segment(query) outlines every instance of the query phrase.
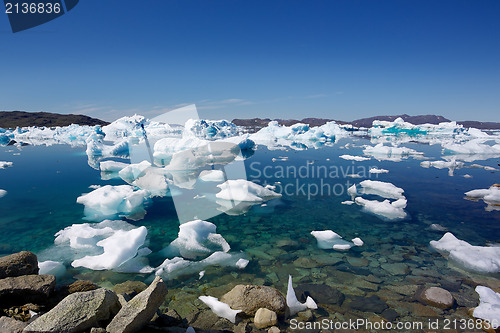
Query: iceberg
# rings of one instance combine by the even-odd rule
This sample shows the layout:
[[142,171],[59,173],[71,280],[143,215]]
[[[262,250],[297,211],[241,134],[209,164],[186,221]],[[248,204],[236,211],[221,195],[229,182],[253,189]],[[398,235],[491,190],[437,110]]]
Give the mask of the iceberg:
[[288,307],[290,311],[290,316],[292,316],[299,312],[303,311],[307,309],[317,309],[317,305],[315,301],[308,295],[305,303],[300,303],[297,298],[292,284],[292,277],[293,276],[289,275],[288,285],[286,298],[286,302]]
[[166,170],[173,171],[198,170],[210,166],[218,164],[223,165],[233,162],[240,154],[239,146],[229,142],[219,141],[209,142],[206,144],[195,148],[174,153],[169,163],[165,167]]
[[338,157],[347,160],[360,161],[364,161],[369,160],[372,158],[359,156],[345,155],[341,155]]
[[386,218],[390,220],[400,219],[404,219],[407,215],[404,209],[407,203],[406,199],[399,199],[391,203],[388,199],[381,202],[377,200],[367,200],[361,197],[356,197],[355,200],[356,204],[362,206],[366,211]]
[[465,164],[463,162],[457,161],[453,159],[449,161],[424,161],[420,163],[421,166],[425,168],[433,167],[439,169],[449,168],[449,176],[453,176],[455,170],[464,167]]
[[483,286],[477,286],[475,290],[479,295],[480,299],[480,304],[474,309],[473,313],[473,317],[478,318],[485,320],[490,324],[493,329],[500,327],[500,294],[495,292],[491,289],[487,287]]
[[218,316],[227,319],[234,324],[236,320],[236,315],[243,310],[235,310],[231,309],[229,305],[225,303],[221,302],[216,298],[211,296],[199,296],[198,298],[204,303]]
[[228,180],[222,184],[216,186],[222,190],[216,194],[217,198],[225,200],[229,200],[239,202],[255,202],[259,203],[273,198],[278,198],[282,196],[282,195],[271,190],[249,181],[242,179],[235,180]]
[[216,233],[216,225],[210,222],[200,220],[196,220],[180,224],[178,237],[167,247],[165,251],[172,256],[180,255],[184,258],[193,259],[197,258],[201,256],[206,256],[216,251],[228,252],[230,250],[230,246],[227,242],[221,235]]
[[496,210],[500,210],[500,185],[496,184],[487,189],[480,189],[469,191],[465,193],[467,199],[476,201],[478,200],[482,200],[487,204],[486,211]]
[[148,192],[145,190],[135,190],[131,185],[117,185],[119,186],[106,185],[91,192],[83,195],[77,198],[77,203],[83,204],[85,207],[84,211],[87,219],[92,220],[102,220],[108,218],[112,218],[120,216],[124,216],[133,219],[141,219],[145,214],[144,204],[147,202]]
[[205,182],[220,182],[225,180],[225,176],[223,171],[221,170],[204,170],[199,174],[199,179]]
[[13,163],[14,162],[0,161],[0,169],[6,169],[8,167],[12,167]]
[[363,244],[362,240],[358,238],[353,239],[352,242],[347,241],[343,239],[340,235],[331,230],[326,230],[322,231],[312,231],[310,234],[316,238],[318,247],[322,249],[349,250],[352,246],[362,246]]
[[2,189],[0,189],[0,198],[4,197],[7,193],[7,191]]
[[180,138],[170,137],[158,139],[154,145],[154,151],[153,155],[156,163],[159,165],[167,165],[170,161],[174,154],[185,150],[194,149],[207,144],[208,142],[207,140],[203,140],[196,137],[184,137]]
[[383,169],[379,169],[375,167],[374,168],[370,168],[369,171],[370,174],[378,174],[389,173],[389,170]]
[[109,161],[104,161],[100,162],[100,169],[102,173],[117,173],[119,172],[126,167],[130,165],[129,163],[117,162],[118,161],[107,160]]
[[171,259],[167,259],[159,266],[155,270],[155,274],[167,280],[171,280],[183,275],[196,275],[207,267],[215,265],[226,267],[235,267],[240,269],[244,268],[240,261],[244,254],[240,253],[234,254],[218,251],[213,253],[205,259],[198,261],[187,260],[180,257],[175,257]]
[[[485,157],[488,158],[496,157],[500,156],[500,143],[498,143],[494,140],[488,139],[475,139],[462,143],[446,143],[442,144],[443,149],[443,153],[448,155],[452,154],[471,155],[493,155]],[[492,141],[496,143],[493,145],[487,145],[488,141]]]
[[379,181],[365,180],[359,183],[362,187],[362,194],[377,195],[384,198],[391,199],[403,199],[405,198],[403,194],[404,190],[401,188],[397,187],[391,183]]
[[452,233],[448,232],[438,241],[431,241],[430,244],[433,248],[442,253],[447,254],[449,258],[461,265],[467,269],[483,273],[495,273],[500,272],[500,247],[496,246],[474,246],[462,240],[457,239]]
[[375,146],[365,146],[363,153],[367,156],[372,157],[380,161],[388,161],[399,162],[406,158],[413,157],[422,157],[424,154],[413,149],[404,147],[396,147],[386,146],[382,143],[380,143]]
[[219,139],[236,136],[242,132],[242,128],[226,120],[209,120],[193,119],[189,119],[185,124],[183,134],[183,136],[192,136],[207,139]]

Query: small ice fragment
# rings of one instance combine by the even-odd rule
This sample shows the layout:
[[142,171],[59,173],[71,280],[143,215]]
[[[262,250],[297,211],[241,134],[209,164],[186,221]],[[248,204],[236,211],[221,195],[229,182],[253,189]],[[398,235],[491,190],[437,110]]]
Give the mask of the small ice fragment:
[[448,230],[447,228],[442,226],[443,225],[437,224],[431,224],[430,227],[430,229],[438,231],[440,231],[444,232]]
[[292,277],[293,276],[289,275],[288,285],[286,299],[287,305],[290,311],[290,316],[294,316],[293,315],[308,308],[313,309],[317,309],[317,306],[313,299],[309,297],[307,298],[305,303],[300,303],[297,298],[292,284]]
[[355,246],[360,246],[364,245],[364,242],[358,237],[356,238],[355,238],[351,240]]
[[220,170],[204,170],[199,174],[199,179],[205,182],[220,182],[225,180],[224,172]]
[[306,303],[307,308],[312,309],[317,309],[318,307],[315,301],[314,301],[309,295],[306,299],[305,305]]
[[351,200],[349,200],[341,202],[341,204],[346,205],[351,205],[355,203],[355,202]]
[[205,273],[204,269],[203,271],[199,272],[199,280],[200,280],[204,277]]
[[249,260],[241,258],[236,262],[236,267],[240,268],[238,269],[243,269],[248,265],[249,261]]
[[341,155],[340,158],[347,160],[359,161],[363,161],[370,160],[370,158],[368,157],[357,156],[347,155]]
[[2,189],[0,189],[0,198],[4,197],[7,193],[8,192]]
[[13,162],[1,161],[0,162],[0,169],[6,169],[7,167],[11,167],[13,164]]
[[101,187],[101,185],[90,185],[89,188],[92,189],[97,189]]
[[369,168],[369,173],[376,174],[389,173],[389,170],[384,169],[372,168],[370,170]]
[[346,177],[355,178],[362,178],[362,176],[358,174],[349,174],[347,175],[346,176]]
[[214,313],[220,317],[225,318],[232,322],[234,324],[236,320],[236,315],[243,310],[235,310],[231,309],[229,305],[225,303],[221,302],[216,298],[211,296],[199,296],[199,299],[207,305]]
[[349,244],[335,244],[334,246],[333,244],[333,249],[336,250],[344,251],[349,250],[352,246]]
[[472,176],[468,174],[463,175],[464,178],[472,178]]

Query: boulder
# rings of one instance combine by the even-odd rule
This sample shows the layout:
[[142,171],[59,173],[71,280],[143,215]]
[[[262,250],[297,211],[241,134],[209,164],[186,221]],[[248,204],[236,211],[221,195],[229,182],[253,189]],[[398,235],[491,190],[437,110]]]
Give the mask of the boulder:
[[167,294],[167,288],[165,284],[158,275],[150,285],[150,286],[136,296],[125,305],[122,308],[109,324],[106,328],[107,332],[112,333],[125,333],[136,332],[138,331],[151,320],[159,307],[164,301]]
[[57,305],[51,310],[41,316],[26,327],[23,333],[46,333],[50,332],[59,333],[74,333],[88,331],[93,327],[98,327],[101,322],[108,320],[116,313],[120,307],[117,295],[113,292],[100,287],[100,289],[84,292],[79,292],[71,294],[66,297]]
[[336,304],[340,306],[342,305],[345,299],[345,295],[338,290],[328,285],[322,284],[302,284],[295,288],[295,292],[299,301],[305,302],[308,296],[314,299],[315,302],[319,304]]
[[237,285],[229,292],[222,296],[221,301],[229,305],[233,309],[241,310],[244,314],[253,316],[259,308],[265,308],[273,311],[279,314],[284,314],[286,306],[286,301],[282,294],[276,289],[268,286],[246,285]]
[[50,275],[26,275],[22,276],[5,278],[0,280],[0,304],[15,304],[20,305],[28,303],[44,303],[50,294],[54,291],[56,280],[54,276]]
[[27,325],[27,323],[20,321],[7,317],[0,317],[0,332],[5,333],[21,333],[23,330]]
[[447,309],[453,307],[455,302],[454,298],[450,292],[442,288],[436,287],[428,287],[417,291],[416,298],[423,303],[443,309]]
[[268,327],[273,326],[277,324],[277,316],[276,312],[269,310],[265,308],[260,308],[256,311],[254,319],[254,324],[258,329],[262,329]]
[[68,293],[71,294],[77,292],[82,292],[94,290],[98,289],[100,287],[89,281],[79,280],[74,282],[66,288],[68,288]]
[[130,299],[147,288],[148,286],[144,283],[140,281],[127,281],[122,283],[118,284],[113,287],[113,291],[118,294],[123,294],[127,296],[126,298]]
[[39,271],[37,257],[34,253],[27,251],[24,251],[17,253],[0,258],[0,279],[8,277],[15,277],[25,275],[36,275]]

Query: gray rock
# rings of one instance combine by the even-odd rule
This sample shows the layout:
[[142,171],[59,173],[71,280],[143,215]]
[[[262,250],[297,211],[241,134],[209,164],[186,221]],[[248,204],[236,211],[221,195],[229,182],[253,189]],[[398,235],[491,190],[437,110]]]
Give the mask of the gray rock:
[[274,326],[272,326],[272,327],[268,329],[267,333],[280,333],[280,329],[278,327]]
[[254,315],[259,308],[265,308],[273,311],[279,314],[284,314],[286,306],[286,301],[282,294],[275,288],[265,286],[249,285],[237,285],[229,292],[222,296],[221,301],[228,304],[233,309],[243,310],[241,311],[247,315]]
[[167,294],[167,287],[160,277],[157,276],[150,286],[136,296],[125,305],[112,320],[106,328],[107,331],[111,333],[124,333],[137,332],[152,319],[159,306],[163,303]]
[[57,305],[51,310],[40,317],[26,327],[23,333],[47,333],[51,332],[58,333],[74,333],[87,331],[93,327],[98,327],[100,322],[107,320],[117,312],[120,306],[116,294],[112,291],[101,288],[91,291],[74,293],[66,297]]
[[299,312],[297,313],[298,319],[301,321],[305,322],[312,321],[314,318],[314,316],[311,310],[309,309],[306,310],[301,312]]
[[14,318],[4,317],[0,317],[0,332],[5,333],[21,333],[23,330],[27,325],[27,323],[13,319]]
[[430,287],[418,291],[416,295],[417,299],[426,304],[440,308],[445,309],[453,307],[455,301],[451,293],[443,288],[435,287]]
[[268,327],[273,326],[277,324],[277,314],[273,311],[269,310],[265,308],[260,308],[256,311],[254,319],[254,324],[258,329],[262,329]]
[[36,303],[45,302],[47,298],[54,290],[56,280],[54,276],[50,275],[26,275],[22,276],[5,278],[0,280],[0,304],[15,304],[20,305],[28,303]]
[[126,282],[118,284],[113,287],[113,291],[118,294],[123,294],[127,296],[131,299],[132,298],[139,293],[146,289],[148,286],[144,283],[140,281],[126,281]]
[[94,327],[90,330],[90,333],[106,333],[106,329],[102,328],[98,328]]
[[0,279],[8,277],[15,277],[25,275],[36,275],[39,271],[37,257],[34,253],[27,251],[24,251],[17,253],[0,258]]
[[333,304],[342,305],[345,299],[345,295],[341,292],[334,288],[328,285],[322,284],[302,284],[295,288],[295,292],[299,301],[305,302],[309,295],[316,303],[323,304]]

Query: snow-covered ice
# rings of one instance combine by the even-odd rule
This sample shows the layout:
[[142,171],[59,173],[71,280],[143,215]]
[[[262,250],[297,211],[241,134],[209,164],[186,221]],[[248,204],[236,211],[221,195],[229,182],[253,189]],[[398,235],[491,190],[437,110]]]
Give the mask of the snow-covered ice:
[[482,319],[488,321],[493,329],[500,327],[500,293],[496,293],[491,289],[487,287],[483,286],[477,286],[475,290],[479,295],[480,300],[480,304],[474,309],[473,313],[473,317]]
[[448,257],[469,270],[485,273],[493,273],[500,272],[500,247],[496,246],[474,246],[462,240],[457,239],[452,233],[448,232],[438,241],[431,241],[430,245],[437,250],[448,255]]

